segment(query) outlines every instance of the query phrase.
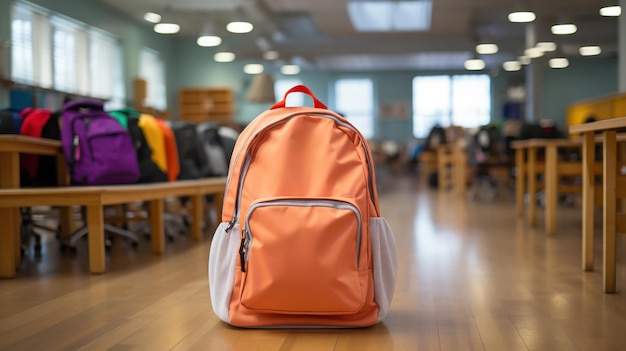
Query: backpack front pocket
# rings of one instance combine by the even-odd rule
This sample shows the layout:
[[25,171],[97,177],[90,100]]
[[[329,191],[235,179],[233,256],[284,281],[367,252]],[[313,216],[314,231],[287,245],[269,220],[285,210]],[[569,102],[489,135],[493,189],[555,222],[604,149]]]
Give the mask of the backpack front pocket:
[[240,251],[240,257],[243,276],[241,303],[248,309],[277,313],[296,314],[345,314],[357,312],[364,303],[364,295],[359,278],[358,263],[362,230],[361,214],[356,206],[347,200],[331,199],[274,199],[254,202],[247,213]]

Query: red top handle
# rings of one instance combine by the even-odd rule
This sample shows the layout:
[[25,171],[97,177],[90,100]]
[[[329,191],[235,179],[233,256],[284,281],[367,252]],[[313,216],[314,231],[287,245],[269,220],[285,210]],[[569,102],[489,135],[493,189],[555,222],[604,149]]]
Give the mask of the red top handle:
[[327,109],[327,106],[321,102],[317,99],[309,88],[303,85],[296,85],[290,89],[286,92],[283,99],[271,107],[271,109],[283,108],[286,107],[286,103],[287,97],[290,93],[298,92],[307,94],[312,98],[314,103],[314,107],[317,108]]

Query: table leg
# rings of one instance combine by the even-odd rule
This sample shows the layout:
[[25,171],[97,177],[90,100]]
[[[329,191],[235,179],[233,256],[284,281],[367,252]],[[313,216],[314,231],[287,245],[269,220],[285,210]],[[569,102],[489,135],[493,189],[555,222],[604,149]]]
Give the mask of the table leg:
[[516,151],[516,206],[518,217],[522,216],[524,212],[524,200],[526,180],[525,148],[517,148]]
[[205,196],[201,194],[191,196],[191,212],[192,238],[199,241],[202,237],[202,225],[204,218],[204,198]]
[[537,182],[537,147],[529,147],[528,150],[528,182],[529,202],[528,206],[529,214],[529,222],[532,226],[536,224],[536,204]]
[[164,203],[163,199],[157,199],[149,202],[150,210],[151,239],[152,243],[153,253],[156,254],[162,254],[164,251],[165,244],[164,213]]
[[[0,174],[0,188],[20,188],[20,174],[19,153],[11,152],[0,152],[0,167],[3,171]],[[21,238],[20,234],[21,224],[21,217],[19,208],[13,208],[8,210],[6,216],[10,216],[5,219],[6,223],[11,222],[10,230],[12,231],[6,233],[12,233],[13,237],[12,241],[14,246],[13,249],[13,254],[10,254],[7,259],[13,258],[14,262],[14,268],[17,269],[20,267],[21,259]],[[7,249],[6,254],[9,254]]]
[[14,209],[10,208],[0,208],[0,223],[5,223],[0,233],[0,278],[11,278],[15,277],[16,273],[15,250],[14,252],[15,244],[15,238],[12,218],[13,218]]
[[546,231],[548,235],[555,235],[558,195],[558,182],[559,178],[558,171],[558,158],[557,147],[553,145],[549,145],[546,149],[545,178],[545,192],[546,202],[545,217]]
[[104,226],[103,206],[97,205],[91,205],[87,207],[88,242],[89,249],[90,272],[96,274],[106,272],[105,249]]
[[[73,212],[71,207],[61,207],[59,217],[60,215],[60,220],[61,236],[64,237],[69,235],[73,233],[74,229]],[[61,155],[57,155],[56,161],[57,167],[57,186],[68,186],[71,184],[68,172],[67,171],[67,166],[65,158],[63,154],[59,154]]]
[[588,132],[584,134],[582,154],[583,160],[583,174],[582,205],[583,209],[582,214],[582,252],[583,270],[588,271],[593,271],[594,253],[594,214],[595,170],[595,145],[593,132]]
[[609,293],[616,293],[616,172],[616,133],[614,130],[604,131],[603,164],[603,187],[604,196],[603,203],[603,240],[604,244],[603,249],[603,278],[604,292]]

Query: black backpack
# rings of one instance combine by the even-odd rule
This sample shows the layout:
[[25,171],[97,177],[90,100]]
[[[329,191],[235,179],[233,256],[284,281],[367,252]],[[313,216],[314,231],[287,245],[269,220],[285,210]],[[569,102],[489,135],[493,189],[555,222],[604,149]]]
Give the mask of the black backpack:
[[196,126],[192,123],[177,121],[170,121],[169,124],[174,136],[177,145],[179,161],[179,174],[178,179],[183,180],[196,179],[210,175],[207,171],[210,169],[205,151],[198,137]]
[[424,146],[424,150],[437,150],[438,147],[446,143],[446,136],[445,129],[439,125],[435,125],[431,130],[427,138]]
[[210,122],[201,123],[197,128],[198,136],[205,152],[208,161],[209,167],[204,173],[209,176],[227,176],[230,160],[238,135],[236,131],[230,128],[220,126],[220,123]]

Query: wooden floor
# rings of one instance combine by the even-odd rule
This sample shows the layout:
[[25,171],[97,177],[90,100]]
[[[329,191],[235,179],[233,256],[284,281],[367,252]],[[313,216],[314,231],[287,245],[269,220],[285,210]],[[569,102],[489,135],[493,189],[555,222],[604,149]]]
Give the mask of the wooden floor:
[[[15,350],[367,350],[551,350],[626,350],[626,241],[618,237],[618,294],[608,295],[601,291],[600,259],[596,259],[596,272],[583,273],[581,269],[580,208],[560,208],[559,233],[553,238],[547,238],[543,230],[543,218],[539,217],[538,230],[530,229],[516,219],[513,200],[469,202],[452,194],[440,195],[409,180],[401,180],[386,186],[381,195],[381,207],[395,232],[398,244],[399,272],[395,296],[389,316],[376,327],[353,330],[245,330],[229,327],[212,314],[207,279],[207,264],[210,240],[195,243],[182,237],[167,245],[165,257],[151,256],[149,243],[144,242],[137,251],[120,240],[115,242],[107,274],[96,276],[88,274],[84,242],[76,255],[61,254],[53,237],[46,240],[42,259],[36,259],[29,252],[17,279],[0,281],[0,349]],[[600,242],[601,226],[597,222],[596,239],[597,258],[601,258]]]

